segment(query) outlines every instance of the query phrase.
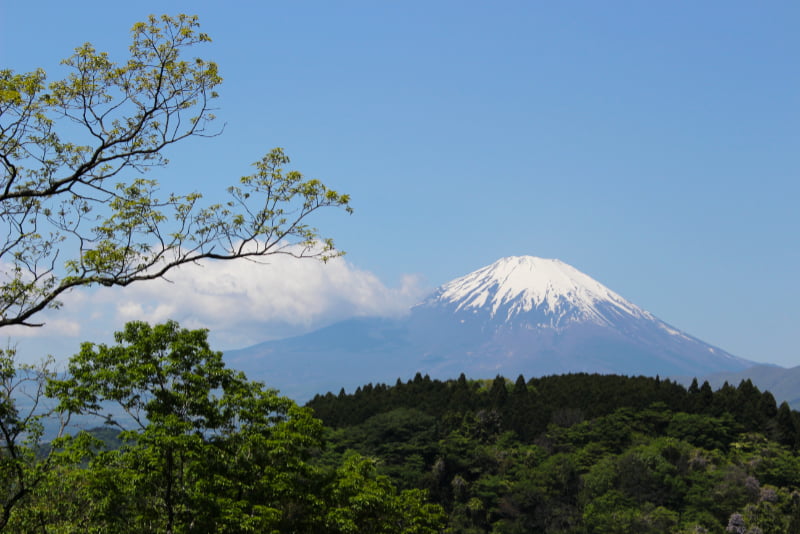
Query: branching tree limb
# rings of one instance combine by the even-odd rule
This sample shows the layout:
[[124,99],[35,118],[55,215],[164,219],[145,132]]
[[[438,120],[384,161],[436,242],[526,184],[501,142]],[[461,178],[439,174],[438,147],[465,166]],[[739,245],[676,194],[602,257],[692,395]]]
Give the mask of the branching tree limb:
[[10,518],[13,509],[30,494],[60,458],[52,446],[44,451],[42,440],[44,429],[43,421],[48,420],[55,425],[51,439],[60,440],[69,422],[69,413],[45,405],[45,387],[48,381],[56,376],[52,369],[53,360],[48,360],[40,365],[20,365],[15,360],[14,348],[0,350],[0,532],[4,529]]
[[306,180],[299,172],[283,170],[289,159],[281,149],[274,149],[255,164],[256,172],[229,188],[229,201],[203,207],[199,193],[159,195],[160,183],[143,175],[148,169],[165,165],[164,148],[190,137],[215,135],[220,132],[210,129],[215,88],[221,81],[216,65],[198,58],[184,59],[187,48],[210,40],[199,28],[196,16],[154,17],[133,26],[129,60],[117,64],[87,43],[62,63],[72,71],[65,79],[48,83],[42,70],[22,74],[0,69],[0,218],[7,229],[0,238],[0,326],[17,325],[39,326],[31,318],[48,307],[59,307],[58,297],[74,287],[93,285],[125,286],[135,282],[163,277],[177,266],[205,259],[225,260],[281,254],[325,259],[337,254],[330,239],[322,238],[306,219],[323,207],[341,207],[350,212],[349,197],[329,189],[318,180]]

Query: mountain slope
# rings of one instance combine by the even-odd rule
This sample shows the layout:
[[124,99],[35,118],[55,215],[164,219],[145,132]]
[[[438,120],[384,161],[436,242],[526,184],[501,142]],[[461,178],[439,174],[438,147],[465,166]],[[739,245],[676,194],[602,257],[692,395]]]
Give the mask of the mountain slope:
[[[713,389],[718,389],[726,382],[732,385],[738,385],[742,380],[750,379],[754,385],[762,391],[770,391],[778,401],[787,401],[793,409],[800,410],[800,366],[786,369],[775,365],[758,365],[742,371],[717,373],[702,377],[699,381],[707,380]],[[685,381],[685,385],[690,385],[691,379]]]
[[461,336],[470,339],[470,344],[481,360],[478,364],[482,371],[536,369],[537,374],[576,371],[613,372],[627,374],[703,374],[747,368],[751,364],[686,334],[651,315],[578,270],[560,261],[524,256],[506,258],[444,285],[421,304],[412,309],[410,324],[419,322],[437,325],[448,322],[463,325]]
[[408,378],[419,372],[439,378],[455,378],[462,372],[475,378],[523,374],[527,377],[578,371],[638,375],[704,375],[712,373],[738,371],[754,365],[675,329],[576,269],[560,261],[524,256],[506,258],[443,285],[401,319],[351,319],[303,336],[261,344],[225,354],[231,364],[291,394],[305,397],[328,389],[351,388],[370,382],[393,382],[397,377]]

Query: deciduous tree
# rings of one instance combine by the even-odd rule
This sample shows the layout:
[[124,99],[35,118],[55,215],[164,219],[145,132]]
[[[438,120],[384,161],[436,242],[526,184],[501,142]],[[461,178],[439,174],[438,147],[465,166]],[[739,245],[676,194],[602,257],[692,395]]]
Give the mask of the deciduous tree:
[[[122,432],[123,443],[118,449],[98,452],[86,438],[69,449],[73,462],[58,473],[46,471],[46,480],[32,488],[31,497],[10,512],[10,531],[72,532],[167,533],[213,532],[384,533],[430,534],[441,531],[444,516],[441,507],[426,503],[426,492],[417,489],[397,491],[388,477],[378,474],[374,461],[352,453],[334,465],[326,466],[315,459],[323,443],[321,422],[313,418],[310,409],[298,407],[294,402],[224,366],[221,353],[209,349],[206,330],[183,330],[174,321],[152,326],[134,321],[115,334],[115,345],[85,343],[71,360],[67,377],[49,380],[48,395],[57,398],[64,413],[105,416],[110,402],[132,420],[124,425],[107,416],[106,421],[129,429]],[[56,476],[71,483],[69,495]],[[79,458],[89,458],[84,467],[77,464]]]
[[[52,374],[50,367],[51,362],[46,362],[40,366],[18,365],[15,360],[13,347],[0,351],[0,531],[5,527],[15,506],[29,495],[46,474],[54,461],[54,455],[37,455],[44,429],[42,420],[52,414],[52,410],[43,407],[45,382]],[[60,436],[66,423],[66,419],[61,419],[58,432]]]
[[[349,197],[327,188],[319,181],[285,169],[290,159],[277,147],[256,162],[254,174],[230,182],[226,201],[204,205],[197,191],[175,192],[146,172],[167,165],[166,150],[172,145],[193,137],[213,137],[221,131],[212,127],[214,102],[221,79],[216,64],[187,54],[210,38],[200,31],[196,16],[153,16],[133,26],[129,57],[117,63],[87,42],[62,62],[68,73],[63,79],[49,80],[41,68],[24,74],[0,68],[0,220],[5,231],[0,236],[0,327],[12,325],[39,326],[35,316],[45,309],[60,307],[59,299],[73,288],[96,285],[121,286],[162,277],[180,265],[205,260],[226,260],[284,254],[325,259],[337,254],[332,242],[308,224],[308,217],[321,208],[340,207],[350,212]],[[19,367],[11,350],[0,354],[0,472],[2,479],[0,530],[18,504],[26,498],[52,466],[52,458],[36,457],[42,434],[41,418],[48,415],[39,401],[49,373],[46,367]],[[69,409],[86,409],[85,398],[75,398]],[[198,423],[173,420],[175,426]],[[20,393],[27,386],[31,399]]]
[[129,58],[117,63],[87,42],[62,62],[69,72],[66,78],[49,82],[42,68],[24,74],[0,69],[0,219],[5,230],[0,239],[0,326],[39,324],[32,318],[45,308],[59,306],[59,297],[72,288],[91,285],[121,286],[161,277],[179,265],[206,259],[225,260],[281,253],[326,258],[335,253],[332,243],[307,224],[307,217],[320,208],[335,206],[350,210],[349,197],[327,188],[321,182],[284,169],[289,160],[281,149],[274,149],[254,164],[257,172],[228,187],[228,201],[202,206],[199,192],[171,192],[144,172],[167,164],[165,149],[188,138],[214,136],[212,107],[221,79],[215,63],[185,56],[190,49],[211,39],[199,29],[196,16],[154,17],[133,26]]
[[[87,492],[112,491],[117,495],[109,510],[98,506],[93,522],[116,532],[124,527],[139,532],[212,532],[250,528],[269,531],[276,528],[297,530],[292,523],[313,500],[314,489],[301,483],[313,476],[313,468],[306,463],[310,449],[321,445],[321,423],[290,400],[224,366],[222,353],[209,349],[206,330],[186,330],[173,321],[153,326],[133,321],[115,335],[115,346],[87,344],[70,361],[68,376],[62,380],[51,380],[48,393],[59,399],[65,412],[104,416],[110,402],[129,417],[129,421],[117,422],[127,442],[121,449],[101,455],[89,465],[96,477],[88,481]],[[99,498],[87,498],[88,503],[97,503]]]

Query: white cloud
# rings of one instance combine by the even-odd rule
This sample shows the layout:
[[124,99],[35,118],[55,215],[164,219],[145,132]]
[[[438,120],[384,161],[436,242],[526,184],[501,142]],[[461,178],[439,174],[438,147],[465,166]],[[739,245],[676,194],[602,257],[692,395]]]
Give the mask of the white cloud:
[[[102,288],[74,291],[64,298],[62,310],[49,311],[39,317],[48,324],[40,329],[6,329],[3,333],[12,339],[24,337],[37,339],[39,343],[20,342],[22,348],[29,344],[51,347],[46,350],[60,358],[73,354],[81,341],[111,342],[111,334],[130,320],[143,320],[153,323],[173,318],[188,328],[209,328],[214,348],[225,349],[239,348],[270,339],[296,335],[352,316],[397,316],[404,313],[423,296],[424,290],[418,277],[406,275],[397,288],[386,287],[373,273],[356,268],[341,257],[325,263],[309,259],[300,260],[280,255],[259,262],[238,260],[184,266],[171,272],[166,280],[143,282],[123,288]],[[67,354],[56,354],[67,349]]]

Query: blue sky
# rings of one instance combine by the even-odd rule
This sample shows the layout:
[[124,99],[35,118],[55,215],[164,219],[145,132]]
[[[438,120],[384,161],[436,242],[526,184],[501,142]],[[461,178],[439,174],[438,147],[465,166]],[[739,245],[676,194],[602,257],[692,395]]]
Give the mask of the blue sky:
[[50,322],[69,321],[73,326],[18,334],[23,350],[49,338],[55,353],[109,329],[92,311],[115,305],[117,321],[140,312],[153,319],[172,313],[183,323],[211,327],[223,349],[306,329],[352,314],[393,312],[433,287],[506,256],[527,254],[564,260],[676,327],[740,356],[790,366],[800,365],[800,209],[800,70],[798,66],[800,6],[797,2],[237,2],[142,2],[4,2],[0,7],[0,56],[3,66],[23,71],[41,67],[57,77],[58,61],[86,40],[122,60],[130,26],[150,13],[194,13],[214,41],[195,53],[218,62],[224,79],[218,114],[226,129],[219,138],[189,141],[168,154],[173,163],[157,174],[166,189],[199,190],[212,199],[274,145],[284,147],[298,170],[352,196],[355,215],[327,212],[314,222],[347,253],[346,261],[325,273],[314,267],[297,281],[298,269],[276,264],[258,272],[230,270],[231,295],[280,292],[290,285],[291,314],[275,304],[268,313],[253,303],[250,321],[224,322],[212,312],[192,315],[192,306],[159,302],[162,288],[76,295]]

